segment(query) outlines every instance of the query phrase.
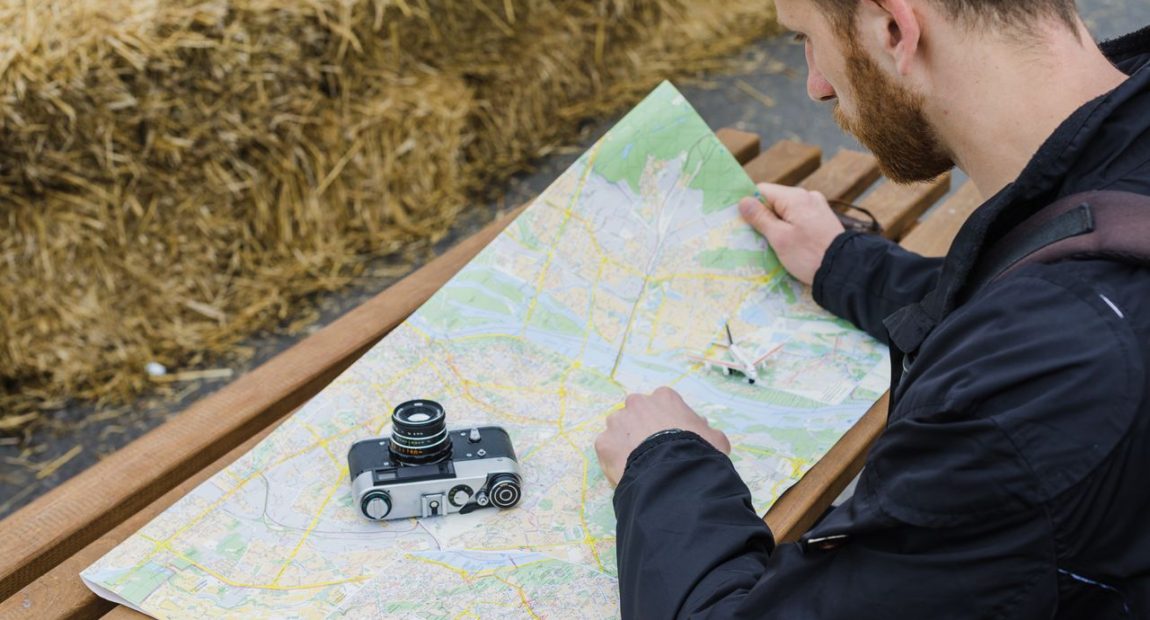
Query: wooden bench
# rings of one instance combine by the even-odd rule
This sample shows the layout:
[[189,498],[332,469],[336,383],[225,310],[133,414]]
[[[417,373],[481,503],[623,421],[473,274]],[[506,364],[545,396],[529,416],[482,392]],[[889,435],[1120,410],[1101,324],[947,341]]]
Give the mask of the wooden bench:
[[[504,216],[351,312],[114,454],[0,522],[0,618],[139,618],[137,613],[98,598],[85,587],[77,574],[194,488],[245,453],[423,303],[514,219],[524,206]],[[881,180],[876,162],[871,155],[842,150],[823,164],[819,148],[792,141],[780,141],[761,153],[758,136],[726,128],[718,134],[755,181],[797,184],[842,201],[855,201],[875,183],[879,184],[857,204],[873,212],[887,236],[924,255],[944,255],[963,220],[982,202],[976,190],[968,183],[920,223],[920,216],[949,191],[949,175],[924,185],[900,186]],[[780,541],[793,541],[818,518],[861,468],[868,448],[886,424],[887,399],[884,395],[806,476],[776,502],[764,518]]]

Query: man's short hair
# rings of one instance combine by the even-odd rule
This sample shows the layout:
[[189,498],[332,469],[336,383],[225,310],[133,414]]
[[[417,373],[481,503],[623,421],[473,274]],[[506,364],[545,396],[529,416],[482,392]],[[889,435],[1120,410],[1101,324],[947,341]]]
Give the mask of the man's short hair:
[[[1077,31],[1077,11],[1075,0],[927,0],[942,8],[952,18],[963,21],[972,26],[983,27],[1026,28],[1040,18],[1058,18],[1072,30]],[[854,33],[853,22],[860,0],[815,0],[829,16],[833,24],[843,33]]]

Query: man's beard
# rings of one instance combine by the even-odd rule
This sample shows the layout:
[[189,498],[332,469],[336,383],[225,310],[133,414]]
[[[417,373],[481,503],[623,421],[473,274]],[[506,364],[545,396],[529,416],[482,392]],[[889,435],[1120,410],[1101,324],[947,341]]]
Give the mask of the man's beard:
[[839,104],[834,107],[835,121],[846,131],[852,134],[874,154],[884,175],[895,182],[908,183],[933,179],[954,167],[953,158],[942,145],[934,129],[924,116],[922,98],[904,88],[890,79],[868,55],[853,42],[848,43],[847,71],[857,110],[854,117],[848,117]]

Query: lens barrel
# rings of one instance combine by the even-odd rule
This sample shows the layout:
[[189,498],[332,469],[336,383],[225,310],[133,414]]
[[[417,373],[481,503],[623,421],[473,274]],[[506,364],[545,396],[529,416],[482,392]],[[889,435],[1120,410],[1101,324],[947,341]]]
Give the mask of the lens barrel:
[[450,457],[452,452],[452,445],[447,434],[445,412],[441,404],[428,400],[413,400],[401,404],[395,408],[392,418],[393,428],[390,444],[391,457],[400,465],[420,465],[440,462]]

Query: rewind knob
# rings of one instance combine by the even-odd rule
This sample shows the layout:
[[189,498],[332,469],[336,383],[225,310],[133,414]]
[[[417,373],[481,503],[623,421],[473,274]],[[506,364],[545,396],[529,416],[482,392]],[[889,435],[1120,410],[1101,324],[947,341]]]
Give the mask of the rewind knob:
[[392,507],[390,497],[386,492],[380,491],[375,491],[369,493],[364,496],[361,502],[361,509],[364,515],[369,518],[375,520],[383,520],[390,512]]

